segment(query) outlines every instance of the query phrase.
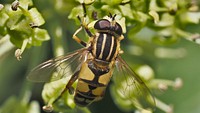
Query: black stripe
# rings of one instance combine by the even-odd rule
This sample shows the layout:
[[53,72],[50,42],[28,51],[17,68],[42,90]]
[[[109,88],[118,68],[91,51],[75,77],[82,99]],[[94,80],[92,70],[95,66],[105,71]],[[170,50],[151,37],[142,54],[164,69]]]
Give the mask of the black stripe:
[[96,49],[96,58],[98,58],[101,52],[102,47],[103,39],[104,38],[102,33],[101,32],[97,38]]
[[88,45],[84,42],[82,41],[80,43],[85,47]]
[[88,85],[89,89],[92,90],[96,89],[97,87],[90,85]]
[[[84,107],[92,103],[95,98],[86,98],[82,95],[78,93],[77,92],[74,98],[74,103],[75,101],[76,105]],[[83,99],[83,101],[79,100],[82,99]]]
[[112,41],[112,36],[108,34],[106,34],[106,39],[105,46],[103,52],[102,60],[104,60],[105,61],[108,56],[110,52]]
[[87,92],[82,92],[78,90],[77,89],[77,94],[81,94],[83,98],[91,99],[91,100],[97,97],[96,95],[92,94],[92,91],[94,90],[90,90]]
[[90,84],[97,87],[105,87],[107,86],[103,84],[98,82],[99,77],[95,77],[91,82],[91,80],[83,79],[78,79],[88,84]]
[[114,37],[114,43],[113,48],[109,61],[111,61],[113,57],[116,52],[117,45],[117,41]]

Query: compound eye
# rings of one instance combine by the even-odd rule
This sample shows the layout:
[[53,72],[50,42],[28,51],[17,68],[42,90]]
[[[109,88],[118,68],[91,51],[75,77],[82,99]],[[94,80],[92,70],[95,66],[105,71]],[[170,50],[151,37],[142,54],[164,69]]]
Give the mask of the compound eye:
[[109,30],[110,28],[110,22],[109,21],[105,19],[100,19],[102,20],[99,20],[95,23],[94,28],[98,30]]
[[122,33],[122,28],[120,24],[116,23],[115,28],[115,33],[119,35],[123,34]]

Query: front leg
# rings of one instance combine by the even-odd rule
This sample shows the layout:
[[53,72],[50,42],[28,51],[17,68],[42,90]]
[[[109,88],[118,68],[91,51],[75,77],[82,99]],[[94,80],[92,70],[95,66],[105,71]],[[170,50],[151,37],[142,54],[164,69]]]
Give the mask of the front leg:
[[88,26],[85,22],[85,17],[83,18],[83,22],[79,16],[78,15],[78,19],[79,19],[81,23],[81,27],[78,29],[76,31],[73,35],[73,39],[78,43],[84,46],[85,48],[87,45],[87,43],[83,41],[78,37],[77,36],[78,33],[84,28],[84,29],[89,37],[91,38],[95,37],[94,36],[90,30],[89,31]]
[[83,41],[79,38],[76,36],[82,29],[82,26],[77,30],[76,31],[73,35],[73,39],[78,43],[84,46],[85,48],[87,45],[87,43]]

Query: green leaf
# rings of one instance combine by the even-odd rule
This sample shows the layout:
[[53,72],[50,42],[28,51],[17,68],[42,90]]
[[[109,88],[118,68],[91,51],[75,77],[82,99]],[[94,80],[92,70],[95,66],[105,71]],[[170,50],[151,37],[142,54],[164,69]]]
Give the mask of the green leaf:
[[185,12],[187,13],[183,13],[181,16],[181,20],[184,22],[191,23],[198,24],[200,20],[200,12]]
[[73,19],[77,20],[77,16],[83,16],[83,10],[82,6],[78,6],[74,8],[73,8],[69,16],[68,17],[69,19]]
[[121,0],[102,0],[102,2],[107,4],[111,6],[114,5],[118,5],[123,1]]
[[28,10],[28,7],[33,5],[33,4],[32,0],[20,0],[19,3],[20,1],[20,6],[27,10]]
[[4,10],[0,10],[0,27],[3,27],[8,19],[9,19],[9,17],[5,12]]
[[165,27],[169,26],[173,26],[174,24],[175,19],[174,16],[171,15],[167,13],[164,13],[161,17],[159,21],[158,22],[157,24],[156,22],[156,26]]
[[95,0],[75,0],[78,1],[80,3],[84,3],[88,5],[89,4],[93,3]]
[[159,22],[159,16],[157,12],[153,10],[152,9],[149,13],[149,15],[151,15],[153,17],[155,25],[156,24]]
[[34,23],[38,26],[40,26],[44,24],[45,22],[42,16],[38,11],[36,8],[32,8],[29,10],[30,16],[30,17],[33,23]]
[[39,41],[46,41],[50,39],[50,37],[47,31],[48,30],[38,28],[34,28],[33,31],[34,37],[33,38]]
[[120,5],[119,7],[121,11],[121,12],[123,15],[124,16],[129,17],[127,18],[133,19],[134,18],[132,12],[132,10],[130,4],[125,4],[127,5]]
[[4,17],[0,19],[1,23],[0,29],[2,29],[1,31],[1,35],[5,35],[6,33],[10,35],[10,39],[12,43],[16,46],[20,48],[22,45],[24,40],[26,39],[30,40],[29,41],[26,47],[34,46],[38,46],[41,45],[42,42],[50,39],[50,37],[47,32],[47,30],[43,29],[35,28],[44,24],[45,22],[42,16],[38,11],[36,8],[31,8],[29,11],[28,7],[34,4],[29,0],[21,0],[23,1],[19,1],[19,5],[17,10],[15,11],[11,10],[10,6],[8,5],[5,6],[4,10],[1,11],[0,16]]

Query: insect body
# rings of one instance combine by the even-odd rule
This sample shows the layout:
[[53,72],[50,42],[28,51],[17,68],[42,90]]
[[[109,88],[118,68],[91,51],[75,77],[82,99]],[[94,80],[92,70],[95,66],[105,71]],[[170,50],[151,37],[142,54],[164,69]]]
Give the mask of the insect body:
[[76,104],[82,106],[86,106],[94,101],[100,100],[103,96],[106,88],[110,80],[113,73],[113,69],[115,60],[119,53],[120,49],[120,41],[122,38],[121,33],[122,35],[122,30],[121,26],[117,23],[113,23],[114,21],[115,16],[110,18],[114,19],[111,22],[105,19],[101,19],[95,23],[94,28],[98,31],[95,35],[91,35],[91,34],[90,31],[86,31],[92,36],[90,36],[91,39],[87,47],[88,49],[87,59],[83,64],[80,70],[79,75],[78,82],[74,99]]
[[[73,83],[78,79],[77,87],[75,88],[74,101],[77,105],[82,106],[87,106],[95,101],[101,100],[103,97],[107,86],[113,74],[114,68],[117,67],[119,76],[130,76],[126,78],[132,79],[133,83],[127,87],[135,86],[139,89],[139,93],[135,93],[135,95],[139,95],[139,97],[145,97],[140,100],[144,103],[150,104],[149,100],[148,102],[143,101],[150,97],[154,101],[149,90],[141,79],[131,69],[126,63],[120,56],[121,51],[120,48],[120,41],[124,38],[122,34],[122,28],[119,23],[114,20],[116,15],[108,17],[111,19],[100,19],[94,24],[94,28],[96,31],[95,35],[89,30],[87,25],[83,21],[81,27],[73,34],[73,39],[85,47],[70,54],[53,59],[45,62],[41,64],[32,70],[27,79],[34,81],[39,81],[44,82],[49,81],[53,72],[59,67],[63,64],[65,64],[64,70],[68,70],[71,65],[71,70],[66,72],[65,71],[66,75],[60,74],[57,79],[63,78],[67,76],[72,76],[67,84],[65,89],[63,92],[67,90],[71,91]],[[87,43],[79,39],[76,35],[83,27],[90,38],[89,42]]]

